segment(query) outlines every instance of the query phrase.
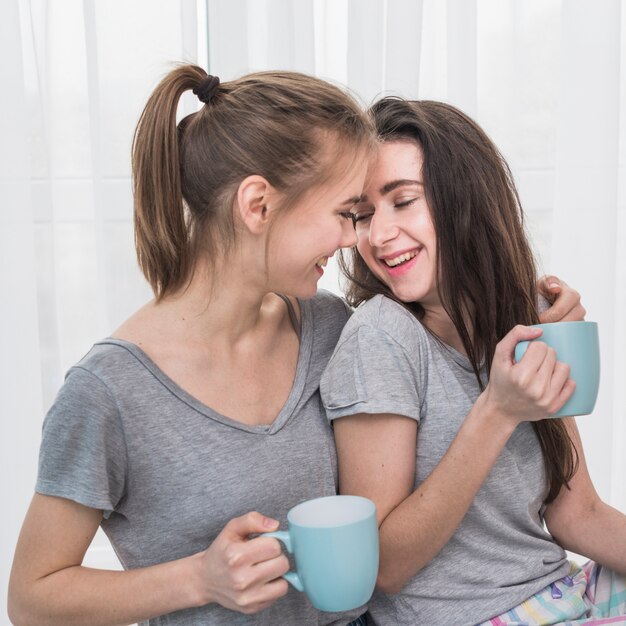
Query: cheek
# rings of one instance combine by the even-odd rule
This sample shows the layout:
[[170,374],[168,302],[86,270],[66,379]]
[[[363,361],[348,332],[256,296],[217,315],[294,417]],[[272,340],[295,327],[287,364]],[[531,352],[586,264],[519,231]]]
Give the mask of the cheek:
[[357,249],[363,261],[372,273],[380,279],[384,281],[384,276],[376,260],[371,248],[368,244],[363,243],[362,245],[357,244]]
[[433,229],[432,233],[431,244],[431,254],[433,267],[433,271],[436,272],[437,270],[437,265],[438,249],[437,242],[435,234]]
[[371,254],[371,248],[369,240],[369,228],[364,227],[361,225],[357,225],[355,231],[357,239],[357,243],[356,245],[358,250],[363,257],[366,254]]
[[364,261],[370,266],[370,260],[372,256],[371,249],[368,243],[366,238],[357,235],[358,239],[357,240],[357,250]]

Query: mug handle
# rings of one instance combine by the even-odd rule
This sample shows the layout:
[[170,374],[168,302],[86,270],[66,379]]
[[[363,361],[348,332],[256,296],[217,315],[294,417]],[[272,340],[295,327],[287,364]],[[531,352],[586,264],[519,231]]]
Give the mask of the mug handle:
[[[291,537],[287,531],[277,531],[273,532],[263,533],[259,536],[274,537],[283,543],[290,554],[294,553],[292,550]],[[295,572],[290,571],[281,576],[286,580],[296,589],[301,592],[305,591],[300,576]]]
[[531,341],[520,341],[515,347],[514,355],[514,359],[516,363],[520,361],[525,353]]

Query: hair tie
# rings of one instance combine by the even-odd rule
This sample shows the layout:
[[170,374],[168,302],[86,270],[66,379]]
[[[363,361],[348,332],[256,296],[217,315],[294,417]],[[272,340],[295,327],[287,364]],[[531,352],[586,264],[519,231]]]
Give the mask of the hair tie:
[[197,96],[200,101],[206,104],[215,96],[219,88],[220,82],[219,77],[209,75],[202,82],[193,89],[193,93]]

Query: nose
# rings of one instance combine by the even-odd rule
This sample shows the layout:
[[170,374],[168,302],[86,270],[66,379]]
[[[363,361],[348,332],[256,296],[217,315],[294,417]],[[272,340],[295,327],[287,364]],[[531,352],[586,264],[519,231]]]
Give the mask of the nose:
[[370,245],[374,247],[382,247],[384,244],[393,239],[398,235],[398,228],[395,223],[392,216],[383,211],[376,211],[370,219],[369,230],[368,236]]

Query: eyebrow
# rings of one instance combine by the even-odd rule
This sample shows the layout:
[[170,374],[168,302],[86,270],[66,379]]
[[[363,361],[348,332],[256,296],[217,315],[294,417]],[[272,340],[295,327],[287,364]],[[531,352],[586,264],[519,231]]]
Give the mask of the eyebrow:
[[[400,187],[405,186],[413,185],[423,187],[423,183],[420,181],[409,179],[400,179],[391,181],[382,186],[379,190],[380,195],[386,195],[391,192]],[[368,198],[365,194],[360,197],[359,202],[367,202]]]
[[399,179],[388,183],[381,187],[379,191],[381,195],[385,195],[399,187],[409,185],[417,185],[423,187],[423,183],[419,181],[415,180],[407,179]]

